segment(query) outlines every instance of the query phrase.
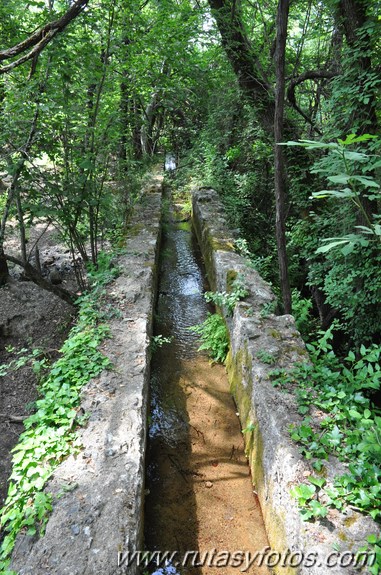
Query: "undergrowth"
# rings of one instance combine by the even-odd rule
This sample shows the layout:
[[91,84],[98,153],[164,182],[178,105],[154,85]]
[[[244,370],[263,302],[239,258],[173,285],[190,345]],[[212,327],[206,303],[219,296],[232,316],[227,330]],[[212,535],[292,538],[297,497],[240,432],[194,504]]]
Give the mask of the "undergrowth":
[[[220,363],[224,363],[229,349],[229,334],[223,317],[217,313],[214,314],[208,313],[206,320],[201,324],[188,328],[192,331],[198,334],[202,342],[199,351],[206,350],[213,362]],[[244,278],[240,273],[230,282],[229,291],[217,292],[205,292],[204,297],[207,302],[212,302],[220,308],[224,308],[227,316],[232,316],[235,307],[239,301],[246,297],[249,293],[244,284]]]
[[212,291],[205,292],[204,296],[207,302],[212,302],[216,305],[220,307],[225,307],[227,315],[231,316],[237,303],[244,298],[249,294],[243,283],[244,279],[241,274],[238,274],[236,278],[231,282],[230,291],[214,292],[210,292]]
[[[274,385],[294,392],[297,398],[299,413],[305,417],[300,425],[290,425],[291,438],[299,443],[301,452],[311,464],[316,473],[310,476],[307,482],[294,487],[291,493],[298,501],[303,519],[326,518],[330,507],[342,510],[348,507],[371,516],[377,522],[381,523],[381,413],[371,400],[372,394],[380,389],[381,377],[381,347],[374,344],[368,348],[362,345],[357,356],[351,350],[343,360],[338,359],[332,347],[333,326],[315,342],[307,344],[311,362],[298,364],[291,374],[275,370],[272,375]],[[331,479],[327,479],[324,462],[333,454],[344,464],[345,472]],[[381,565],[380,545],[377,536],[371,536],[368,541],[380,556],[370,570],[373,575],[380,573]]]
[[189,329],[199,335],[201,340],[202,341],[198,351],[207,350],[212,360],[217,363],[222,363],[225,361],[229,348],[229,339],[227,329],[223,319],[218,313],[212,314],[208,313],[206,320],[202,324],[190,327]]
[[24,421],[25,431],[20,435],[19,442],[13,450],[13,467],[6,501],[0,513],[0,526],[5,535],[0,551],[0,572],[6,575],[12,574],[7,569],[17,534],[22,530],[29,535],[43,534],[52,505],[52,495],[42,490],[58,465],[64,458],[80,449],[80,445],[76,428],[85,423],[87,417],[79,415],[80,392],[83,387],[90,379],[100,374],[105,368],[110,367],[110,360],[97,349],[109,332],[99,308],[100,299],[104,293],[104,287],[119,271],[114,267],[110,267],[111,256],[103,256],[97,270],[92,268],[90,274],[93,291],[80,297],[77,302],[79,309],[78,319],[60,351],[61,357],[52,365],[48,374],[42,377],[39,386],[39,398],[35,404],[36,411]]

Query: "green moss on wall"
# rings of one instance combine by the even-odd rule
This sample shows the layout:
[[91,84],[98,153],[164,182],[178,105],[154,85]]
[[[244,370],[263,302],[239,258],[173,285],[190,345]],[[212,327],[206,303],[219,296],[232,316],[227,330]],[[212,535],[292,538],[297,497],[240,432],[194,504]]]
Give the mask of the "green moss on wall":
[[[245,445],[245,453],[248,458],[254,486],[260,500],[268,537],[272,550],[283,554],[287,548],[287,541],[285,529],[286,517],[275,511],[271,504],[273,499],[272,494],[274,487],[271,477],[267,477],[265,482],[263,458],[264,454],[263,439],[256,415],[253,411],[252,398],[252,391],[255,384],[252,379],[252,359],[245,344],[244,348],[239,349],[235,354],[230,349],[226,362],[231,392],[235,400],[240,417],[242,427],[246,428],[253,423],[254,429],[244,433]],[[273,568],[273,573],[277,575],[295,575],[299,572],[298,568],[277,566]]]

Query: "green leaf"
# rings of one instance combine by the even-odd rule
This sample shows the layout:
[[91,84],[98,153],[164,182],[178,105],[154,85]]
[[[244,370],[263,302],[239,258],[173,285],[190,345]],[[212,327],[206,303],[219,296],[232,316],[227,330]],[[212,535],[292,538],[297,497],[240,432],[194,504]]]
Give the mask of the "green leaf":
[[329,176],[328,175],[328,180],[334,183],[337,183],[346,184],[351,180],[351,176],[350,176],[346,174],[337,174],[339,175]]
[[365,176],[351,176],[351,179],[359,182],[363,184],[365,187],[370,188],[375,188],[379,189],[380,185],[372,178]]
[[328,513],[328,509],[319,502],[319,501],[315,500],[311,500],[309,504],[309,505],[312,510],[314,518],[315,517],[322,517],[322,518],[326,517]]
[[310,476],[308,479],[312,484],[318,486],[316,487],[322,488],[326,483],[326,479],[323,477]]
[[297,486],[295,486],[291,489],[291,493],[295,498],[299,499],[305,503],[305,502],[313,497],[317,488],[313,485],[307,484],[301,484]]
[[356,197],[357,194],[351,189],[349,188],[344,188],[341,190],[322,190],[318,192],[313,192],[312,195],[313,198],[320,199],[327,197],[335,198],[339,199],[343,199]]
[[339,143],[344,146],[367,141],[377,138],[377,135],[365,134],[358,136],[357,137],[355,133],[348,134],[345,140],[339,139],[338,140]]
[[284,143],[281,143],[278,145],[297,146],[303,147],[310,150],[317,149],[336,149],[339,147],[338,144],[331,142],[329,143],[319,142],[311,140],[305,140],[303,139],[298,141],[288,141]]
[[351,151],[345,150],[344,153],[345,158],[349,161],[358,161],[363,162],[368,160],[368,155],[364,153]]
[[324,245],[319,247],[316,251],[316,253],[325,253],[336,247],[349,243],[347,239],[340,239]]

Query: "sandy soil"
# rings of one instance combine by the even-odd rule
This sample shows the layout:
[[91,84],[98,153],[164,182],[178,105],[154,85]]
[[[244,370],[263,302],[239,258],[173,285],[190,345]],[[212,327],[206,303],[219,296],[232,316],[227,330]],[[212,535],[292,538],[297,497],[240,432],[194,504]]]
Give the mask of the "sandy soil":
[[[150,481],[152,491],[146,499],[147,513],[146,518],[147,538],[152,549],[179,551],[179,560],[188,550],[198,551],[197,559],[207,552],[208,561],[214,566],[192,566],[193,556],[189,558],[188,567],[178,572],[195,575],[231,575],[239,573],[237,567],[223,567],[223,550],[232,553],[241,551],[254,553],[263,549],[268,545],[261,512],[244,452],[243,439],[234,403],[229,391],[224,367],[217,365],[211,366],[205,356],[184,362],[178,380],[179,390],[177,408],[181,410],[182,396],[184,410],[184,425],[188,430],[187,439],[172,447],[161,444],[155,456],[156,465],[155,472],[156,479]],[[254,575],[264,575],[270,572],[264,567],[253,566],[248,572]],[[221,563],[218,569],[216,563],[219,556]]]

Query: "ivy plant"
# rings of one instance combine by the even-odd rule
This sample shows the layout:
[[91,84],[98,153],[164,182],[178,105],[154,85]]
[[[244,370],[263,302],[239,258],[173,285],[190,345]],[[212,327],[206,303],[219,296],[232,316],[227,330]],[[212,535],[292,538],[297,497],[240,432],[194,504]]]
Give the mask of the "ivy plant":
[[77,322],[60,350],[61,356],[52,366],[48,374],[42,377],[39,387],[39,398],[35,403],[35,412],[24,420],[25,431],[21,435],[18,443],[13,449],[13,464],[7,498],[0,512],[0,525],[5,535],[0,550],[0,571],[5,574],[18,532],[23,529],[28,535],[43,534],[52,504],[52,495],[43,490],[55,469],[64,458],[80,449],[80,445],[76,428],[86,422],[86,416],[81,416],[79,410],[81,388],[92,378],[97,376],[106,368],[110,367],[110,360],[99,351],[99,345],[109,333],[108,327],[102,321],[102,314],[99,308],[99,301],[104,291],[103,269],[99,269],[93,276],[95,290],[78,298],[79,313]]

